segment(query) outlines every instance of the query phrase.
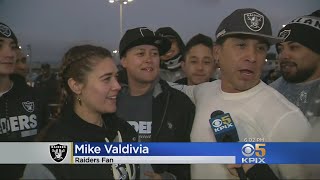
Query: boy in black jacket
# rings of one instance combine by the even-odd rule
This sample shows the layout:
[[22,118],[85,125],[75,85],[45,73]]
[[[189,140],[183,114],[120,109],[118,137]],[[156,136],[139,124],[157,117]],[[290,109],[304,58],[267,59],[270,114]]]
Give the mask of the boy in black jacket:
[[[122,89],[118,97],[117,106],[117,115],[126,120],[132,125],[139,134],[139,141],[144,142],[190,142],[190,134],[194,117],[195,108],[193,104],[186,95],[170,87],[166,81],[159,79],[160,66],[160,56],[167,52],[170,48],[170,41],[164,37],[158,36],[152,31],[145,27],[139,27],[127,31],[120,41],[120,53],[121,63],[125,70],[126,75],[122,75],[120,81],[122,84]],[[190,179],[190,169],[189,165],[152,165],[146,164],[140,166],[140,179],[150,178],[153,179],[159,178],[166,179]]]
[[[35,137],[39,132],[44,123],[47,119],[46,106],[44,106],[40,99],[32,88],[27,86],[22,86],[16,81],[10,79],[10,75],[14,72],[17,55],[16,52],[18,44],[16,36],[8,26],[0,22],[0,142],[28,142],[33,141]],[[17,179],[21,177],[24,169],[26,165],[20,164],[19,165],[12,164],[8,165],[0,165],[1,178],[6,179]]]

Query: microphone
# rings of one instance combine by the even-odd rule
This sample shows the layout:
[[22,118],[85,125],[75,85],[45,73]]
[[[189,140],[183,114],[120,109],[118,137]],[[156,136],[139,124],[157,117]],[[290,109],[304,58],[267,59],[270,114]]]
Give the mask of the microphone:
[[209,122],[218,143],[219,142],[238,142],[239,140],[237,130],[233,121],[229,113],[224,113],[223,111],[219,110],[212,112]]
[[[209,120],[210,125],[212,129],[217,142],[238,142],[239,138],[236,127],[229,113],[225,113],[221,110],[217,110],[213,112],[212,113]],[[245,180],[247,179],[244,171],[242,167],[238,168],[236,168],[238,175],[241,180]]]

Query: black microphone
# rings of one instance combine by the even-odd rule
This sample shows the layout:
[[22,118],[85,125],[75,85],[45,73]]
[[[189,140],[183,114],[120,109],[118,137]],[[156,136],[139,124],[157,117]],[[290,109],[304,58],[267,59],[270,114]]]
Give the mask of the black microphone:
[[[236,127],[229,113],[225,113],[221,110],[217,110],[217,111],[212,112],[209,122],[212,129],[217,142],[238,142],[239,138]],[[240,168],[236,168],[238,175],[241,180],[245,180],[247,179],[243,168],[241,166]]]

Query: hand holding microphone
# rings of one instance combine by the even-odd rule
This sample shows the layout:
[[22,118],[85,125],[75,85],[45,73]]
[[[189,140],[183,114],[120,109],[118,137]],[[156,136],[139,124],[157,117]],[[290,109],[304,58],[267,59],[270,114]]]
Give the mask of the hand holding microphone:
[[[225,113],[221,110],[217,110],[212,113],[209,122],[214,134],[217,141],[218,142],[238,142],[239,138],[236,127],[229,113]],[[247,179],[245,173],[245,172],[241,165],[239,166],[241,167],[234,167],[237,172],[238,176],[241,180],[245,180]]]
[[244,170],[247,177],[251,180],[279,180],[279,178],[275,175],[270,167],[266,164],[242,164],[244,165],[236,164],[228,164],[227,167],[230,173],[235,176],[239,176],[237,173],[235,168],[237,168],[242,167]]
[[228,164],[227,167],[230,173],[235,176],[238,177],[239,177],[239,174],[237,170],[239,168],[243,168],[245,174],[247,173],[249,169],[253,167],[256,164],[242,164],[244,165],[238,164]]

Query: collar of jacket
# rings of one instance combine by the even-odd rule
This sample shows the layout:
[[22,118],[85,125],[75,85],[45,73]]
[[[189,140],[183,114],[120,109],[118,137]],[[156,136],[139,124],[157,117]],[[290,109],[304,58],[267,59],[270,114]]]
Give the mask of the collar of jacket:
[[70,105],[66,105],[60,120],[61,123],[65,123],[68,127],[72,127],[74,128],[69,130],[76,132],[74,133],[79,133],[79,136],[83,138],[81,139],[85,139],[89,138],[88,141],[90,141],[92,135],[93,137],[94,135],[93,139],[97,139],[97,137],[101,137],[103,140],[106,136],[109,140],[113,140],[116,136],[117,134],[117,130],[119,130],[119,126],[115,114],[106,114],[102,115],[106,127],[100,127],[90,123],[84,120],[76,114]]
[[[153,97],[156,97],[164,91],[168,89],[169,87],[169,85],[163,80],[158,77],[154,82],[151,89],[153,89]],[[122,89],[120,90],[124,93],[127,94],[129,93],[129,89],[127,73],[125,69],[122,70],[118,72],[119,75],[118,80],[120,84]]]
[[22,86],[27,88],[21,88],[21,85],[20,87],[18,82],[17,84],[14,80],[11,88],[7,93],[3,94],[2,98],[3,97],[11,97],[9,96],[17,97],[22,95],[26,95],[30,87],[28,86]]

